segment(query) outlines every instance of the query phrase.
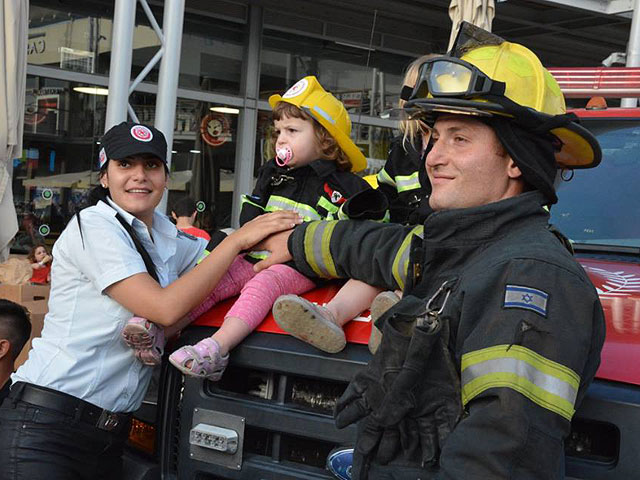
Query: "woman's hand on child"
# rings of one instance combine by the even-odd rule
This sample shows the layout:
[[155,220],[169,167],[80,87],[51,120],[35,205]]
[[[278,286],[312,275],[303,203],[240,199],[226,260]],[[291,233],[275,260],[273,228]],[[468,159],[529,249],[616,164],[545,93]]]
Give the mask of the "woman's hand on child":
[[302,223],[302,219],[296,212],[290,211],[278,211],[261,215],[248,222],[239,229],[232,233],[230,237],[234,239],[240,250],[247,250],[271,235],[278,232],[291,229],[297,225]]
[[272,253],[267,258],[255,264],[253,268],[256,273],[273,265],[283,263],[292,260],[292,256],[288,249],[288,239],[292,232],[292,230],[288,230],[271,235],[255,246],[257,250],[266,250]]

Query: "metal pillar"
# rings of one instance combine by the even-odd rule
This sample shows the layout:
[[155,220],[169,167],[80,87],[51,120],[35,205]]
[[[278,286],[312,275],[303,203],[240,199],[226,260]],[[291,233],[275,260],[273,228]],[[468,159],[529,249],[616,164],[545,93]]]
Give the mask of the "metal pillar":
[[107,101],[107,107],[105,123],[105,131],[117,124],[127,119],[127,110],[131,72],[133,36],[136,11],[136,0],[116,0],[114,15],[109,80],[109,95]]
[[382,113],[386,108],[386,91],[385,76],[385,72],[381,71],[379,73],[379,88],[380,106],[379,113]]
[[[165,136],[168,148],[167,155],[167,162],[170,169],[171,163],[171,156],[176,110],[178,79],[180,68],[180,59],[185,0],[166,0],[164,6],[163,24],[164,44],[164,51],[160,65],[154,124]],[[156,210],[166,214],[168,192],[166,190],[163,198]]]
[[241,207],[241,196],[246,193],[250,193],[253,188],[253,176],[257,123],[260,71],[260,55],[262,35],[263,13],[262,7],[250,5],[249,12],[248,33],[245,43],[246,51],[242,69],[241,90],[244,94],[244,107],[239,113],[236,147],[234,184],[231,226],[237,228],[239,224],[239,218]]
[[[626,62],[626,67],[635,67],[640,66],[640,0],[634,0],[634,5],[633,14],[627,49]],[[621,101],[621,107],[632,108],[637,106],[637,98],[623,98]]]

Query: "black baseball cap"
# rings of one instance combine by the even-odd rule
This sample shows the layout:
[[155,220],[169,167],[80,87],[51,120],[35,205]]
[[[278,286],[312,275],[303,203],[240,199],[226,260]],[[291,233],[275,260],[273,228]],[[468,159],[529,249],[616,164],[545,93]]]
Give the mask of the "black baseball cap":
[[102,167],[108,159],[122,159],[129,156],[144,154],[152,154],[166,163],[167,145],[164,134],[153,126],[130,122],[123,122],[109,129],[103,136],[101,140],[102,147],[99,154],[99,166]]

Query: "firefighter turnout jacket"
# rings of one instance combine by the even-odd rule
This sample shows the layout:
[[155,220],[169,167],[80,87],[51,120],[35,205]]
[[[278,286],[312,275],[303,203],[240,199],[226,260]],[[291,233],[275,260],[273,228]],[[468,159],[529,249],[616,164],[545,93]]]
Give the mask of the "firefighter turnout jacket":
[[387,161],[384,166],[377,174],[378,187],[387,197],[389,204],[390,221],[394,223],[411,224],[418,224],[423,222],[431,211],[428,204],[428,198],[431,191],[431,187],[424,166],[424,158],[421,138],[417,138],[414,142],[403,141],[403,136],[397,136],[392,139]]
[[431,299],[442,286],[450,293],[442,305],[442,314],[450,319],[449,351],[460,379],[463,417],[440,448],[439,467],[423,467],[419,458],[405,451],[385,466],[372,462],[369,479],[489,479],[548,480],[564,478],[564,439],[570,431],[570,422],[596,372],[605,332],[603,311],[596,291],[584,271],[550,229],[542,195],[534,191],[480,207],[436,212],[429,216],[424,225],[415,227],[360,221],[313,222],[296,227],[289,240],[289,247],[299,271],[308,276],[354,278],[387,289],[402,288],[407,296]]

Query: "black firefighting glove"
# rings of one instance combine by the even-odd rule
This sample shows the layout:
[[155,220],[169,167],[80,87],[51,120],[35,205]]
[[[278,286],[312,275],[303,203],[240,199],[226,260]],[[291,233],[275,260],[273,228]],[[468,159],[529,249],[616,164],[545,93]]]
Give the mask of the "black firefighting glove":
[[408,416],[417,422],[422,457],[420,462],[424,465],[437,465],[441,450],[447,438],[462,417],[463,409],[461,396],[460,377],[448,345],[449,330],[448,319],[443,317],[442,334],[429,359],[429,366],[424,376],[420,381],[414,397],[415,403]]
[[377,189],[368,188],[357,193],[347,200],[341,208],[343,215],[350,219],[369,220],[373,220],[380,221],[384,219],[388,209],[389,205],[387,198],[384,193]]
[[400,456],[406,461],[414,461],[417,467],[433,466],[437,464],[441,450],[448,436],[460,420],[463,411],[460,393],[460,380],[448,346],[449,328],[448,319],[440,318],[439,325],[417,326],[403,367],[380,407],[360,423],[354,456],[353,479],[367,478],[369,462],[374,459],[382,466]]
[[440,341],[441,323],[437,320],[423,325],[416,326],[411,339],[402,368],[387,392],[380,406],[364,419],[356,443],[356,449],[358,453],[366,457],[372,456],[377,446],[375,457],[380,464],[386,464],[394,458],[402,442],[404,447],[410,448],[408,443],[417,444],[420,430],[420,422],[412,422],[407,418],[410,412],[414,411],[418,405],[422,388],[421,382],[431,367],[430,358],[434,349]]
[[[411,338],[409,333],[412,325],[403,316],[397,317],[392,315],[390,310],[378,320],[382,325],[383,337],[379,348],[365,369],[356,374],[341,397],[337,401],[335,411],[335,418],[336,426],[341,429],[363,418],[380,406],[388,388],[392,385],[396,375],[401,370]],[[389,319],[394,319],[393,325]]]

